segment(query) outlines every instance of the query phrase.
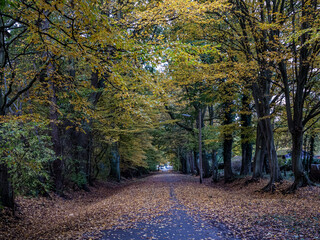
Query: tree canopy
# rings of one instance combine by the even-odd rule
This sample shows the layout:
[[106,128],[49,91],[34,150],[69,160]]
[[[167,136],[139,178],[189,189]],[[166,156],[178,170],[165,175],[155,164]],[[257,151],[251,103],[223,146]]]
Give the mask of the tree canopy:
[[[121,177],[132,177],[156,170],[159,165],[169,162],[178,170],[189,174],[198,174],[203,170],[204,177],[211,177],[217,182],[221,173],[226,183],[233,181],[236,175],[252,175],[253,182],[268,174],[270,181],[262,190],[274,192],[277,182],[284,180],[281,171],[289,167],[295,176],[288,192],[311,184],[310,169],[317,151],[320,113],[319,65],[320,61],[319,14],[319,2],[315,0],[291,1],[282,0],[250,1],[245,0],[183,1],[179,0],[153,1],[43,0],[5,0],[1,2],[0,15],[0,204],[14,209],[14,194],[45,195],[52,190],[63,196],[66,188],[78,188],[85,189],[96,180],[111,178],[121,181]],[[276,154],[283,149],[290,149],[291,158],[283,160],[285,154]],[[233,156],[241,156],[241,161],[234,161]],[[309,152],[306,156],[302,155],[303,150]]]

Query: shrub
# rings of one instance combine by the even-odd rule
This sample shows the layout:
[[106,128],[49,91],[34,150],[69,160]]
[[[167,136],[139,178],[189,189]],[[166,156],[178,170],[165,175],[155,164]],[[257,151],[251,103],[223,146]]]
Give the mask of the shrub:
[[45,123],[33,122],[26,122],[11,121],[1,124],[0,129],[1,142],[0,143],[0,153],[2,156],[0,161],[6,163],[9,169],[10,177],[16,194],[33,195],[44,194],[48,191],[50,186],[49,175],[49,162],[54,159],[54,153],[51,148],[51,140],[47,133],[47,128]]

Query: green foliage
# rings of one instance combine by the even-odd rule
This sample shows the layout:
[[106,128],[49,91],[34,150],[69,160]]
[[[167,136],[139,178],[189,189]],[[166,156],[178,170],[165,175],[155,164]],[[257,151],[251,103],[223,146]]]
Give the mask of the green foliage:
[[173,169],[176,171],[181,171],[182,166],[179,158],[177,157],[172,157],[171,160],[172,166],[173,164]]
[[[78,159],[70,157],[66,159],[65,160],[65,164],[64,175],[67,183],[72,183],[76,184],[79,188],[82,188],[86,183],[87,185],[87,179],[86,174],[83,167],[85,163],[83,163],[82,159]],[[81,151],[82,150],[81,147],[77,147],[80,149],[77,151]]]
[[0,152],[2,156],[1,161],[7,164],[13,185],[16,193],[20,194],[35,195],[42,194],[48,191],[50,187],[50,184],[48,170],[49,163],[54,159],[54,154],[51,148],[50,138],[47,134],[47,129],[44,123],[36,122],[25,122],[12,121],[1,124],[0,132],[1,138]]
[[149,148],[146,152],[146,162],[148,166],[148,170],[152,171],[156,171],[157,169],[157,165],[158,165],[165,162],[165,159],[164,152],[155,148],[156,147],[151,147],[153,148]]
[[87,184],[87,180],[85,172],[82,171],[78,172],[75,171],[71,174],[70,179],[71,181],[81,188],[83,186]]
[[202,131],[203,131],[203,136],[205,147],[205,148],[210,149],[219,149],[221,146],[221,141],[219,132],[220,130],[220,126],[216,125],[213,125],[205,126]]
[[8,1],[5,0],[0,0],[0,8],[1,10],[4,9],[5,5],[6,7],[6,2]]

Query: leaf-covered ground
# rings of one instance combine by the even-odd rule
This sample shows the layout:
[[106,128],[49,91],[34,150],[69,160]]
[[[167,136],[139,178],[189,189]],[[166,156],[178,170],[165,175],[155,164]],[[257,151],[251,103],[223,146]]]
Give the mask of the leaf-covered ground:
[[[90,193],[80,192],[70,194],[70,199],[66,200],[58,197],[33,199],[18,198],[19,219],[7,217],[0,218],[0,239],[78,239],[95,237],[99,238],[111,231],[120,231],[141,228],[141,224],[152,225],[152,229],[162,228],[165,221],[167,225],[171,221],[162,220],[174,215],[173,220],[180,216],[187,225],[191,221],[198,221],[195,228],[208,227],[208,223],[214,226],[221,225],[222,235],[232,232],[234,238],[257,239],[320,239],[320,189],[316,187],[309,187],[298,190],[294,195],[282,195],[280,190],[286,187],[288,183],[278,186],[279,191],[274,194],[255,192],[267,183],[264,181],[244,186],[245,179],[238,180],[231,184],[211,184],[209,179],[201,186],[197,177],[166,173],[168,174],[158,174],[130,182],[120,184],[110,183],[97,185]],[[147,234],[135,239],[150,238]],[[178,239],[173,237],[168,235],[168,239]],[[103,233],[98,231],[109,229]]]
[[223,224],[206,220],[202,218],[201,214],[196,214],[190,215],[188,209],[180,203],[175,193],[175,189],[178,183],[183,184],[191,180],[195,180],[196,179],[185,178],[181,175],[177,174],[161,174],[149,179],[150,182],[157,183],[165,183],[167,187],[170,187],[170,198],[167,207],[166,212],[159,216],[153,217],[143,221],[137,222],[129,228],[125,228],[119,229],[117,226],[116,228],[103,231],[103,235],[101,240],[115,240],[122,239],[120,240],[139,239],[163,239],[185,240],[189,239],[196,240],[209,240],[216,239],[214,240],[234,239],[232,232]]
[[199,187],[198,183],[190,183],[186,186],[180,185],[176,189],[178,199],[194,213],[200,214],[205,218],[224,223],[233,231],[234,235],[240,238],[251,239],[320,239],[320,189],[317,187],[308,187],[300,189],[294,194],[288,195],[283,195],[280,191],[287,188],[290,183],[286,182],[279,186],[275,194],[263,193],[257,191],[267,184],[267,180],[245,186],[246,179],[242,179],[230,184],[225,184],[221,183],[213,185],[208,182],[204,185]]

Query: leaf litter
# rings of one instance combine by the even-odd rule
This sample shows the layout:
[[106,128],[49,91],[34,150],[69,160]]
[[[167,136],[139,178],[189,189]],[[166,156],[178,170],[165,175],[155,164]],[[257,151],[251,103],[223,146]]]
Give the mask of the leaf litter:
[[285,182],[277,187],[277,191],[273,194],[267,193],[263,193],[256,191],[267,184],[267,179],[262,180],[258,183],[252,183],[245,187],[247,179],[239,179],[230,184],[225,184],[221,183],[215,184],[211,183],[210,180],[206,180],[204,185],[199,186],[199,183],[189,183],[187,186],[183,185],[177,186],[176,191],[177,197],[182,204],[186,206],[192,214],[199,214],[205,218],[214,222],[221,222],[225,224],[232,230],[234,235],[240,238],[249,239],[320,239],[320,187],[307,187],[299,189],[295,194],[283,195],[282,190],[286,189],[291,183]]
[[203,185],[199,185],[198,177],[179,175],[171,183],[159,181],[158,174],[147,178],[124,182],[120,184],[116,183],[97,183],[95,187],[91,188],[89,193],[83,191],[68,193],[69,199],[65,199],[53,195],[51,199],[42,197],[30,199],[21,197],[17,197],[18,213],[18,218],[0,216],[0,239],[70,239],[97,238],[101,236],[101,230],[110,229],[123,229],[134,228],[139,223],[143,222],[155,224],[161,228],[163,222],[157,220],[159,216],[170,215],[169,209],[173,206],[170,186],[173,187],[176,201],[191,215],[202,216],[198,221],[208,221],[216,226],[220,224],[227,227],[237,238],[252,239],[320,239],[320,187],[308,187],[299,189],[295,194],[283,195],[280,190],[288,187],[290,183],[286,182],[278,187],[275,194],[256,192],[267,183],[267,179],[245,186],[246,179],[239,179],[230,184],[217,183],[213,185],[208,178]]

